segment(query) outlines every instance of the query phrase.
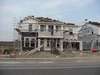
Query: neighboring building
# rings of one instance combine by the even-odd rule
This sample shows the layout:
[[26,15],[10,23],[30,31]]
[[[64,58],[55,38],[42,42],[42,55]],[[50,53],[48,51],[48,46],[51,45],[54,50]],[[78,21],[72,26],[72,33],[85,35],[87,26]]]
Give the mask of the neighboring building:
[[100,50],[100,23],[96,22],[92,22],[90,21],[88,22],[87,22],[84,24],[79,32],[79,41],[80,39],[83,43],[83,49],[85,50],[89,50],[93,48],[95,48],[99,50]]
[[[70,43],[71,43],[71,46],[79,50],[83,50],[82,49],[81,45],[80,47],[81,41],[78,41],[78,36],[76,35],[78,35],[77,31],[75,32],[73,31],[79,27],[72,23],[66,23],[56,20],[50,19],[52,18],[37,17],[31,16],[27,16],[29,17],[26,17],[18,23],[18,27],[17,25],[16,30],[18,33],[18,39],[16,40],[18,45],[17,48],[17,49],[25,51],[27,50],[38,49],[40,51],[48,51],[56,49],[60,51],[62,51],[67,50]],[[74,45],[78,45],[77,47]]]

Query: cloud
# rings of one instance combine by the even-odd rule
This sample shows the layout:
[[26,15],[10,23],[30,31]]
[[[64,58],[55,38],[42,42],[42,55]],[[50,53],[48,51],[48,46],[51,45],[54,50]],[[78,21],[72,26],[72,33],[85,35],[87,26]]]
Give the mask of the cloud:
[[66,8],[72,8],[72,9],[76,7],[77,8],[84,7],[88,5],[93,3],[95,0],[31,0],[25,1],[21,0],[24,2],[20,2],[20,0],[19,1],[19,2],[14,3],[16,4],[7,4],[7,2],[4,6],[0,6],[0,9],[4,9],[2,10],[10,12],[11,11],[13,12],[11,13],[18,11],[16,12],[21,11],[22,11],[26,9],[28,10],[33,9],[38,9],[43,10],[41,9],[45,10],[43,9],[48,10],[52,9],[50,10],[55,9],[59,9],[63,7]]
[[42,6],[41,7],[41,8],[46,9],[52,9],[57,8],[58,10],[58,7],[61,8],[64,6],[64,8],[73,8],[71,9],[75,8],[79,8],[84,7],[95,2],[95,0],[47,0],[47,2],[44,2]]
[[58,14],[63,12],[70,11],[78,10],[84,8],[89,5],[93,3],[95,0],[30,0],[26,1],[20,0],[22,1],[19,0],[17,3],[16,0],[13,0],[16,2],[10,2],[12,3],[11,5],[9,1],[9,3],[5,3],[3,7],[3,4],[1,7],[0,5],[0,9],[1,9],[3,13],[9,13],[10,15],[10,13],[15,16],[16,15],[20,15],[20,16],[24,14],[33,14],[31,13],[35,14],[33,13],[38,14],[43,14],[41,15],[45,14],[49,15],[47,14],[51,15],[50,14],[52,15],[53,13],[54,15],[58,13]]

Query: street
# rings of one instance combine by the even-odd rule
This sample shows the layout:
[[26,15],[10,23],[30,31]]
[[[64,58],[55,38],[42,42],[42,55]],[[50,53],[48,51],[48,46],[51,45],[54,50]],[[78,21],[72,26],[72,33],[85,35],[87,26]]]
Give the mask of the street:
[[59,60],[53,61],[55,60],[43,61],[45,60],[41,61],[40,60],[36,61],[31,61],[33,60],[25,62],[19,61],[10,61],[6,62],[8,61],[4,62],[5,61],[1,62],[0,63],[0,75],[100,75],[100,62],[98,61],[94,61],[94,60],[92,61],[88,60],[90,61],[84,60],[74,60],[70,59],[72,60],[59,61],[61,60],[57,61]]

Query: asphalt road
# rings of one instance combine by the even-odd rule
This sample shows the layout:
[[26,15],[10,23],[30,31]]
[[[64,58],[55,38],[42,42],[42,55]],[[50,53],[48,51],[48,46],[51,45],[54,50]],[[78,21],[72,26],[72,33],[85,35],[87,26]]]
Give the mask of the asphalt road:
[[68,61],[68,63],[66,59],[66,61],[43,61],[33,62],[35,61],[27,62],[20,62],[16,61],[15,63],[15,61],[7,62],[0,62],[0,75],[100,75],[100,62],[98,61],[99,62],[95,61],[79,60]]

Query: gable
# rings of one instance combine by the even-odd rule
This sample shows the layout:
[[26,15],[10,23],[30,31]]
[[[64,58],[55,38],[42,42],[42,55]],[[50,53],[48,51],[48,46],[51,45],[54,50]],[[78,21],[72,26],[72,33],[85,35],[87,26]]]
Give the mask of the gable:
[[92,27],[85,25],[83,25],[81,29],[80,28],[79,33],[84,34],[93,34],[94,33],[94,29]]

